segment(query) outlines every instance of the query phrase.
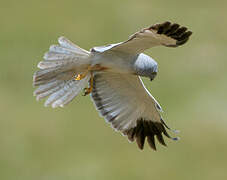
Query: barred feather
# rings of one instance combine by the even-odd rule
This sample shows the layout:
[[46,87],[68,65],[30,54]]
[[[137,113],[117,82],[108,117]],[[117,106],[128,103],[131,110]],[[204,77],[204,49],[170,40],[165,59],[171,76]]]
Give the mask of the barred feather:
[[62,107],[73,99],[87,84],[90,78],[89,74],[83,79],[79,81],[74,80],[76,75],[83,72],[87,69],[90,64],[90,59],[89,52],[79,47],[63,37],[58,38],[59,45],[54,45],[50,46],[49,50],[44,56],[43,61],[39,62],[38,67],[41,69],[34,73],[33,80],[33,86],[39,86],[34,92],[34,94],[38,100],[42,99],[49,96],[45,103],[45,107],[46,106],[52,105],[52,107]]

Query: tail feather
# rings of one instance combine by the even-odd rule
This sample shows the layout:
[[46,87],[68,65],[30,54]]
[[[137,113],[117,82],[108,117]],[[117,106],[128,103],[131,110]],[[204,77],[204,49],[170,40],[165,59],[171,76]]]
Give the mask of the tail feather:
[[86,76],[85,78],[79,81],[74,80],[68,81],[65,83],[64,87],[49,96],[50,97],[46,100],[45,105],[45,106],[49,106],[51,103],[53,108],[60,107],[58,106],[62,107],[70,102],[74,97],[78,95],[78,94],[86,85],[90,77],[91,76]]
[[74,60],[73,59],[65,61],[65,59],[63,60],[47,60],[39,62],[38,67],[38,68],[42,69],[49,68],[55,68],[65,66],[69,66],[73,64],[74,62]]
[[54,80],[50,82],[45,84],[46,85],[41,85],[34,91],[33,95],[35,96],[47,91],[50,89],[51,89],[57,86],[63,82],[60,80]]
[[38,101],[42,99],[47,97],[48,96],[49,96],[54,93],[58,91],[65,86],[62,85],[61,83],[61,85],[54,87],[44,92],[39,94],[38,96],[37,94],[36,100]]
[[55,60],[70,59],[75,58],[74,55],[64,54],[57,53],[53,52],[46,52],[43,57],[44,60]]
[[35,82],[42,80],[44,80],[48,78],[51,78],[57,74],[60,73],[61,69],[61,67],[57,68],[47,68],[39,70],[34,73],[33,80]]
[[65,83],[65,81],[59,80],[55,80],[55,81],[42,85],[39,86],[34,92],[34,96],[37,96],[36,99],[37,97],[37,100],[43,99],[44,98],[55,92],[64,87]]
[[36,86],[44,84],[51,82],[51,81],[56,79],[67,80],[72,78],[80,71],[78,71],[64,67],[60,67],[56,68],[52,68],[42,69],[35,72],[33,78],[33,85]]
[[62,86],[56,86],[60,88],[59,89],[51,94],[47,100],[46,99],[45,106],[48,106],[52,104],[52,107],[55,108],[59,106],[62,107],[68,102],[70,102],[86,85],[90,77],[91,76],[86,76],[85,78],[79,81],[74,80],[70,80],[63,83]]
[[52,105],[52,107],[58,107],[58,106],[62,107],[67,104],[85,87],[88,82],[90,78],[89,74],[83,79],[79,81],[74,80],[75,75],[79,74],[84,72],[90,64],[90,59],[89,52],[85,50],[74,44],[65,38],[63,37],[58,38],[59,45],[52,45],[49,50],[44,56],[44,60],[39,63],[37,67],[41,69],[34,73],[33,80],[33,86],[40,86],[34,91],[34,95],[37,96],[37,101],[48,96],[50,97],[45,101],[45,106]]
[[59,38],[58,41],[61,46],[65,48],[71,49],[77,51],[79,53],[84,52],[82,53],[89,54],[89,51],[87,51],[81,48],[64,37],[63,36]]
[[89,53],[90,52],[85,52],[85,50],[82,51],[80,47],[80,49],[76,49],[75,51],[75,49],[71,49],[63,47],[59,45],[51,45],[49,49],[49,53],[50,52],[61,54],[70,55],[78,54],[76,55],[81,57],[85,56],[86,57]]

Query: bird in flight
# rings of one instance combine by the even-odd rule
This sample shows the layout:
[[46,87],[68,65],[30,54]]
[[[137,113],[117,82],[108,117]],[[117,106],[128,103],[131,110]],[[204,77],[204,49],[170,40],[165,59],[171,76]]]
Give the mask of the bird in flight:
[[166,145],[164,141],[163,135],[174,140],[178,138],[173,138],[167,133],[167,129],[171,130],[164,121],[160,113],[163,110],[159,104],[146,88],[142,82],[141,77],[148,77],[151,81],[156,77],[158,70],[158,66],[156,61],[147,55],[142,53],[147,49],[157,46],[176,47],[183,45],[188,41],[192,33],[185,27],[175,23],[166,22],[158,24],[155,24],[131,35],[129,39],[123,42],[93,48],[89,51],[84,50],[64,37],[58,39],[59,44],[50,46],[49,50],[43,57],[44,60],[38,63],[39,70],[33,74],[33,85],[39,87],[33,92],[38,100],[48,97],[45,102],[45,107],[50,105],[54,108],[59,107],[63,107],[73,100],[81,90],[84,90],[84,95],[90,94],[96,108],[99,112],[101,116],[105,118],[106,122],[110,123],[113,128],[128,137],[129,141],[133,142],[135,140],[139,148],[143,149],[146,138],[149,145],[152,149],[156,150],[155,139],[163,145]]

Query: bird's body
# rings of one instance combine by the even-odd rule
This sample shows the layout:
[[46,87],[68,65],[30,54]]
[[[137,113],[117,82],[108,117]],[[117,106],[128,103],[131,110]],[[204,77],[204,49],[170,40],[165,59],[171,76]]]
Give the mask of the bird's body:
[[136,140],[139,148],[143,150],[144,142],[146,138],[151,148],[156,149],[154,136],[156,136],[158,141],[165,146],[165,144],[162,133],[171,139],[165,128],[169,129],[163,120],[160,113],[163,109],[145,87],[140,76],[147,77],[152,80],[157,76],[158,68],[157,62],[150,57],[143,53],[144,50],[154,46],[162,45],[169,47],[176,47],[185,43],[191,34],[185,27],[181,27],[177,24],[171,24],[169,21],[161,24],[156,24],[140,31],[131,36],[128,40],[120,43],[104,46],[92,48],[89,52],[79,47],[63,37],[59,38],[59,45],[52,45],[49,50],[44,56],[44,60],[38,64],[39,70],[34,74],[33,83],[35,86],[39,86],[34,93],[38,100],[49,96],[45,103],[46,106],[50,105],[53,107],[63,107],[71,101],[89,83],[90,87],[86,89],[85,93],[90,94],[97,109],[107,122],[111,124],[114,129],[119,131],[126,135],[130,141]]
[[154,78],[154,74],[157,73],[158,68],[157,63],[157,62],[147,55],[143,53],[141,53],[137,55],[133,55],[131,56],[127,54],[123,53],[109,51],[105,52],[101,52],[93,50],[91,52],[91,64],[92,66],[99,65],[106,68],[106,71],[112,72],[119,73],[133,74],[151,78],[153,79]]
[[130,57],[122,53],[117,54],[114,52],[100,52],[92,51],[91,54],[91,65],[99,65],[103,67],[106,67],[106,70],[112,72],[125,73],[129,74],[133,72],[132,66],[132,62],[135,57]]

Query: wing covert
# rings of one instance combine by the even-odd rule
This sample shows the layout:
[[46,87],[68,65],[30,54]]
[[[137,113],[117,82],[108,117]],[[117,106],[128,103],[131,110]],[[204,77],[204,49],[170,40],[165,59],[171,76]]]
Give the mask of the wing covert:
[[93,49],[102,52],[110,50],[113,51],[117,51],[124,52],[130,54],[137,54],[141,53],[147,49],[157,46],[164,45],[162,46],[171,47],[177,47],[182,45],[186,43],[189,39],[192,33],[191,31],[187,31],[187,28],[178,24],[165,21],[167,22],[152,25],[152,26],[143,29],[130,36],[130,38],[126,41],[120,43],[108,45],[103,47],[97,47]]

